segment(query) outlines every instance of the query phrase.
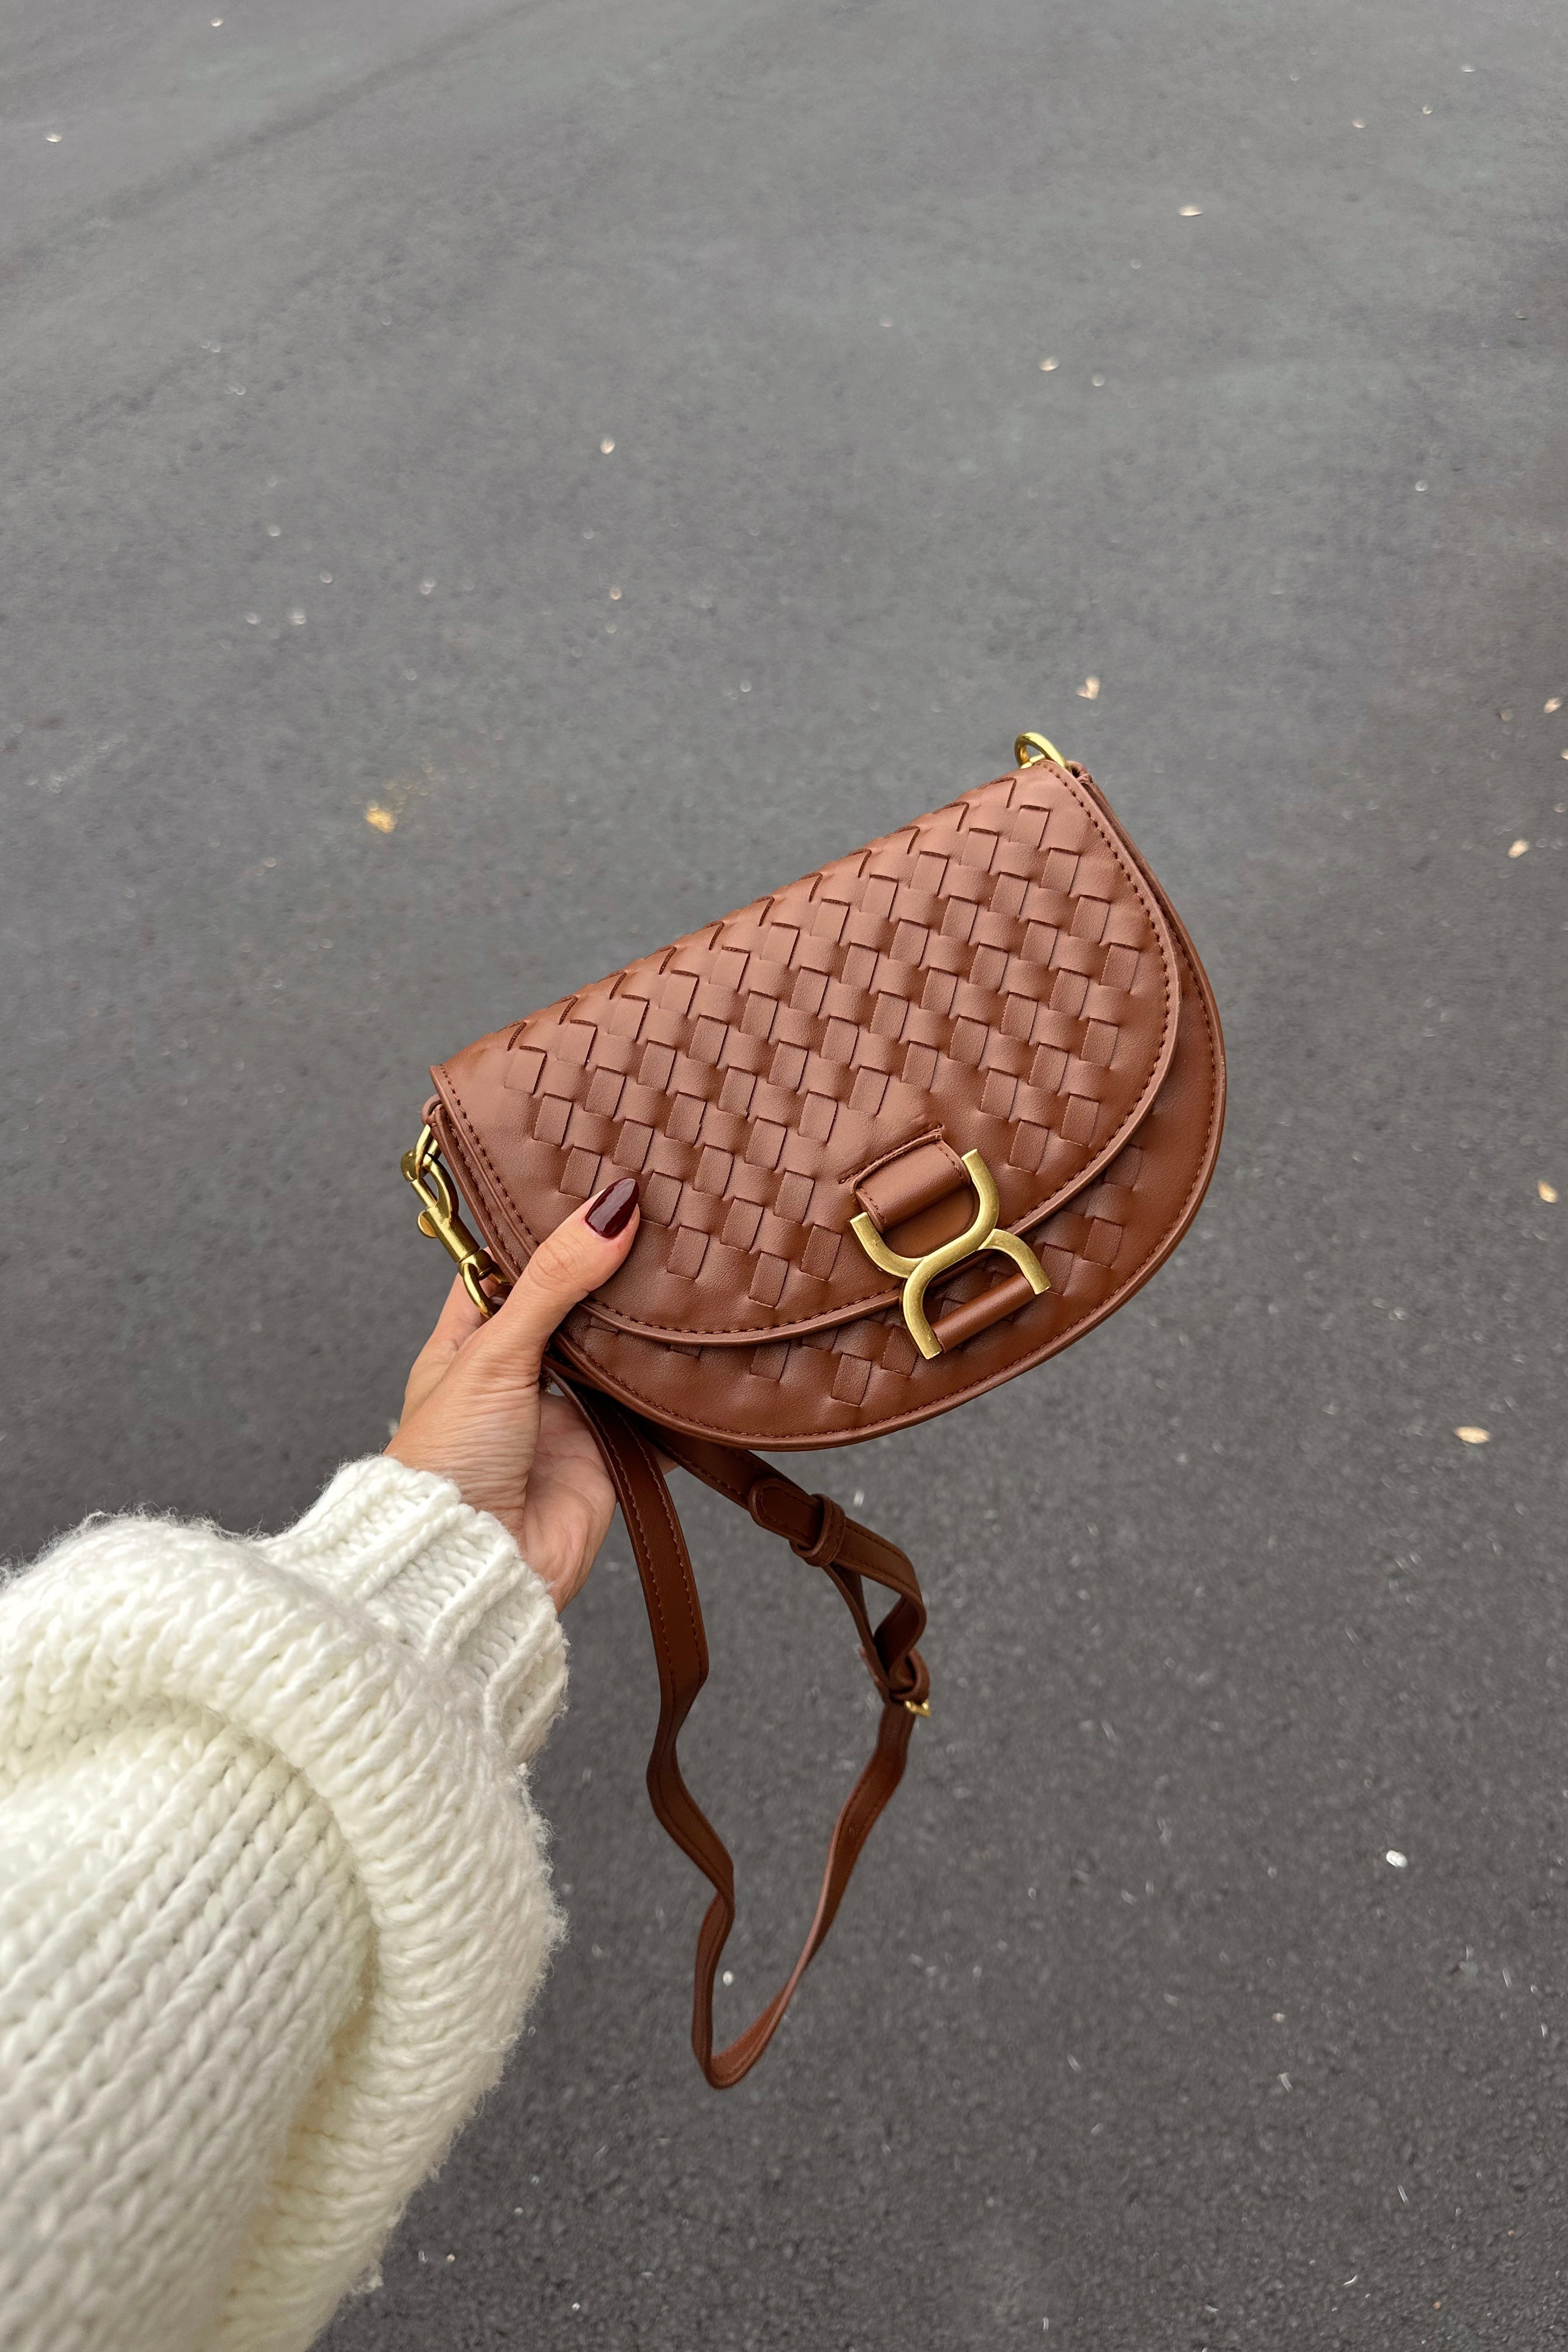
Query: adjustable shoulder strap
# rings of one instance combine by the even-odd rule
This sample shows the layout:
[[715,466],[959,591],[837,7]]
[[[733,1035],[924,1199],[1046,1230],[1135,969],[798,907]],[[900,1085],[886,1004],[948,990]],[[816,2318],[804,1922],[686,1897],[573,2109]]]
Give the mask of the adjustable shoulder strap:
[[[868,1835],[901,1779],[914,1718],[928,1712],[929,1675],[915,1646],[926,1622],[923,1601],[912,1566],[900,1549],[849,1519],[833,1500],[809,1494],[753,1454],[695,1440],[648,1423],[552,1362],[549,1370],[571,1392],[589,1421],[613,1479],[641,1577],[659,1673],[661,1714],[647,1769],[647,1787],[657,1818],[715,1888],[697,1944],[692,2038],[697,2059],[710,2085],[730,2088],[753,2066],[770,2042],[809,1963],[825,1939]],[[723,1843],[686,1787],[676,1755],[679,1731],[708,1674],[708,1657],[701,1613],[684,1536],[663,1474],[661,1453],[748,1510],[756,1524],[786,1539],[800,1559],[825,1570],[852,1612],[868,1669],[883,1700],[874,1750],[837,1816],[810,1931],[786,1981],[752,2023],[726,2048],[713,2051],[712,1988],[735,1913],[732,1862]],[[894,1594],[893,1605],[873,1627],[863,1591],[866,1579]]]

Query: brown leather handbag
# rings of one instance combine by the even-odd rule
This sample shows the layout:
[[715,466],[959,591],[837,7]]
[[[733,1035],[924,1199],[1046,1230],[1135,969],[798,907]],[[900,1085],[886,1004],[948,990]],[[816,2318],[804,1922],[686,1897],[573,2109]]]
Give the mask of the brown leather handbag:
[[[437,1091],[403,1171],[476,1301],[489,1313],[544,1234],[616,1176],[639,1177],[643,1223],[626,1263],[561,1326],[547,1371],[584,1411],[603,1451],[637,1559],[658,1664],[662,1711],[647,1777],[657,1817],[716,1889],[698,1938],[692,2044],[710,2084],[733,2085],[766,2048],[833,1918],[865,1839],[900,1780],[913,1722],[929,1711],[921,1590],[905,1554],[754,1454],[850,1444],[941,1413],[1054,1355],[1127,1301],[1171,1252],[1194,1216],[1216,1159],[1226,1093],[1222,1035],[1212,992],[1184,926],[1087,772],[1035,735],[1018,738],[1016,771],[470,1046],[432,1072]],[[681,1780],[676,1739],[708,1671],[702,1619],[682,1530],[663,1475],[668,1458],[738,1504],[830,1579],[848,1606],[882,1707],[874,1751],[837,1817],[812,1927],[790,1977],[749,2029],[713,2051],[713,1979],[735,1913],[731,1855]],[[894,1596],[874,1625],[866,1583]],[[454,1185],[469,1204],[483,1244],[464,1226]]]

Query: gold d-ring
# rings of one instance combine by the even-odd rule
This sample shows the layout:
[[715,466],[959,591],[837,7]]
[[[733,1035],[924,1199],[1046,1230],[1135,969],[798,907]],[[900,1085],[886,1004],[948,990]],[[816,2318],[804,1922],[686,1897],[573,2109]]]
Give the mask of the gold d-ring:
[[1041,760],[1048,760],[1062,767],[1067,765],[1064,757],[1048,740],[1037,733],[1029,732],[1021,734],[1015,740],[1015,758],[1020,766],[1038,763]]

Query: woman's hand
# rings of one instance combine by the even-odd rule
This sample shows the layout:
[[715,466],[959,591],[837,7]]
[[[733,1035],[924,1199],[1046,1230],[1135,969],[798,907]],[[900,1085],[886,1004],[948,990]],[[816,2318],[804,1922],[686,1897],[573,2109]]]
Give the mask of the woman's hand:
[[458,1279],[408,1378],[402,1421],[385,1452],[394,1459],[453,1479],[469,1506],[490,1513],[507,1528],[561,1611],[582,1586],[615,1514],[615,1495],[595,1441],[574,1404],[540,1391],[541,1362],[550,1338],[569,1310],[609,1278],[628,1253],[638,1226],[637,1184],[631,1177],[621,1179],[563,1223],[541,1244],[496,1316],[484,1320]]

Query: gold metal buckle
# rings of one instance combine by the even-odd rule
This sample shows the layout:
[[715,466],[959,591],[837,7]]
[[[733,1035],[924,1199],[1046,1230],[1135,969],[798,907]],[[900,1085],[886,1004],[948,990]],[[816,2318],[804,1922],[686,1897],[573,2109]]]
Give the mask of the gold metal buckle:
[[862,1212],[852,1218],[850,1229],[878,1268],[903,1279],[902,1309],[906,1325],[921,1356],[929,1360],[941,1352],[941,1344],[925,1313],[923,1302],[929,1284],[971,1256],[989,1250],[1005,1255],[1018,1266],[1037,1297],[1049,1287],[1048,1279],[1033,1251],[1014,1233],[995,1230],[1001,1204],[996,1182],[982,1155],[975,1150],[963,1155],[963,1164],[974,1189],[979,1209],[966,1232],[915,1260],[889,1248],[868,1213]]
[[1065,768],[1067,762],[1062,754],[1042,735],[1031,732],[1020,734],[1015,741],[1015,757],[1020,767],[1037,763],[1043,760],[1049,760]]
[[503,1295],[511,1286],[508,1278],[485,1248],[466,1227],[459,1213],[456,1192],[439,1157],[439,1146],[431,1128],[423,1126],[415,1146],[401,1157],[401,1171],[422,1205],[417,1223],[422,1233],[440,1242],[457,1265],[469,1297],[487,1318],[495,1313],[500,1300],[487,1294],[482,1286],[487,1280],[499,1286]]

